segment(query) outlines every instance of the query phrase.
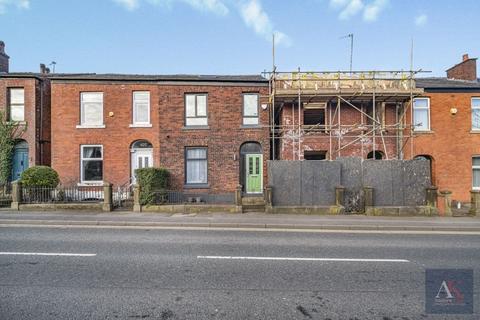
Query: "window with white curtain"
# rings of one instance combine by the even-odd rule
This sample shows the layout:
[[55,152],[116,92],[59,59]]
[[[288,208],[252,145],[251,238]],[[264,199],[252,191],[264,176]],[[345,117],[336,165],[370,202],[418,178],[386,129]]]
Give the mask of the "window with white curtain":
[[207,107],[207,94],[185,94],[185,126],[208,126]]
[[9,97],[8,120],[10,121],[25,121],[25,103],[24,88],[9,88]]
[[244,94],[243,97],[243,125],[258,125],[259,123],[259,103],[258,94]]
[[415,131],[430,131],[430,98],[415,98],[413,102],[413,123]]
[[471,106],[472,112],[471,110],[472,124],[472,130],[480,130],[480,98],[476,97],[477,98],[472,98],[471,102]]
[[186,148],[186,184],[205,184],[208,182],[207,157],[207,148]]
[[474,156],[472,159],[472,185],[473,189],[479,190],[480,188],[480,156]]
[[150,92],[146,91],[134,91],[133,94],[133,125],[150,125]]
[[81,126],[91,126],[93,127],[98,126],[103,126],[103,92],[82,92],[81,95]]
[[101,183],[103,180],[103,145],[81,145],[81,183]]

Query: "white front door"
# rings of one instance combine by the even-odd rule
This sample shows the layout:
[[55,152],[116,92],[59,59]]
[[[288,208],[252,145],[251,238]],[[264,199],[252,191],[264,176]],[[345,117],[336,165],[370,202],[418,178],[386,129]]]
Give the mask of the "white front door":
[[135,170],[137,169],[151,167],[153,166],[153,159],[152,150],[148,150],[142,149],[143,150],[135,149],[132,152],[132,157],[131,164],[132,170],[131,174],[132,178],[132,183],[136,183]]

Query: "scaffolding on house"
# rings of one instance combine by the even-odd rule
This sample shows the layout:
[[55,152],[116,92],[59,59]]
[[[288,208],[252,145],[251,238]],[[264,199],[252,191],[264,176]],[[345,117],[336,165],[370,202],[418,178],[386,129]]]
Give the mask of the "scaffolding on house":
[[[342,155],[342,150],[356,143],[360,143],[363,155],[365,142],[371,141],[373,155],[377,151],[383,150],[384,155],[389,159],[389,154],[385,140],[394,138],[396,145],[396,154],[390,154],[390,158],[404,159],[406,146],[410,146],[410,157],[414,156],[413,151],[414,126],[407,119],[407,113],[412,114],[414,98],[423,94],[423,89],[417,88],[415,84],[415,76],[422,71],[371,71],[303,72],[299,70],[295,72],[279,72],[274,65],[272,72],[266,72],[265,77],[269,78],[270,130],[272,145],[272,159],[277,159],[277,151],[282,142],[290,142],[292,146],[292,160],[301,160],[302,150],[302,140],[309,135],[319,139],[328,139],[328,158],[332,160]],[[305,107],[316,104],[325,106],[325,112],[324,123],[305,125],[302,119],[302,111]],[[346,106],[360,113],[360,123],[348,123],[342,124],[342,107]],[[395,104],[395,123],[385,124],[386,105]],[[280,116],[285,105],[291,106],[291,124],[282,123]]]

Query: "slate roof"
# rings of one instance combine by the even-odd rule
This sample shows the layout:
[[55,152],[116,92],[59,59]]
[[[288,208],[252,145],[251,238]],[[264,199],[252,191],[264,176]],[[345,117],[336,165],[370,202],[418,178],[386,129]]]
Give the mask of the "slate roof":
[[448,79],[445,77],[430,77],[428,78],[416,78],[416,86],[420,88],[429,89],[458,89],[456,90],[463,89],[480,89],[480,78],[476,81],[472,81],[458,80]]
[[268,80],[260,75],[200,75],[184,74],[162,75],[125,74],[107,74],[85,73],[54,73],[46,74],[26,72],[18,72],[16,73],[0,73],[0,77],[33,77],[38,78],[43,77],[47,77],[52,80],[81,80],[114,81],[193,81],[216,82],[243,82],[268,83]]

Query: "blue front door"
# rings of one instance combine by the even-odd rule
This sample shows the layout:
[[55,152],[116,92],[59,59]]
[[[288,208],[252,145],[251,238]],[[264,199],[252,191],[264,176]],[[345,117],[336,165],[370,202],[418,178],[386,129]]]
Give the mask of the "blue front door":
[[20,177],[23,171],[27,169],[29,164],[28,155],[28,149],[24,148],[15,148],[13,157],[12,162],[13,160],[12,167],[12,181],[14,181],[20,179]]

